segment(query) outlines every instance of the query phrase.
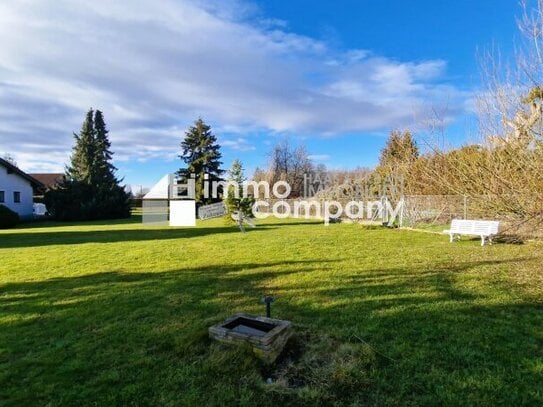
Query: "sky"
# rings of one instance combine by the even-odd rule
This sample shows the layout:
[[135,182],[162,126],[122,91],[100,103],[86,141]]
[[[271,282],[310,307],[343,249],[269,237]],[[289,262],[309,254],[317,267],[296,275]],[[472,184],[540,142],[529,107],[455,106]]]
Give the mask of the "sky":
[[424,121],[437,109],[448,124],[448,135],[454,143],[462,143],[473,129],[473,97],[482,88],[477,55],[493,46],[498,46],[505,57],[512,53],[517,35],[516,18],[522,11],[515,0],[419,0],[412,2],[397,0],[288,1],[278,0],[143,0],[139,1],[3,0],[0,4],[0,154],[10,154],[26,172],[61,172],[68,161],[73,143],[73,133],[78,131],[88,108],[102,109],[109,129],[119,177],[134,188],[147,187],[183,165],[177,156],[185,130],[200,116],[211,126],[222,147],[224,169],[239,157],[248,173],[266,165],[268,151],[277,142],[287,137],[293,145],[304,143],[312,159],[331,168],[350,168],[374,165],[391,129],[412,128],[419,143],[423,145]]

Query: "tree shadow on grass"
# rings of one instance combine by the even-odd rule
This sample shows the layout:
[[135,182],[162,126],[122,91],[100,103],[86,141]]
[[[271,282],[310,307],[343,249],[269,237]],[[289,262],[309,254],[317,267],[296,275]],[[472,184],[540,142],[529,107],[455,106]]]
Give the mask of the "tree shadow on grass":
[[[0,248],[13,248],[34,247],[54,245],[67,245],[91,243],[111,243],[137,241],[149,241],[158,240],[181,239],[206,236],[206,235],[241,233],[237,227],[205,227],[183,228],[152,228],[108,230],[70,231],[60,231],[33,233],[18,232],[11,234],[3,234],[0,239]],[[273,229],[273,227],[248,229],[247,233],[259,233],[260,231]]]
[[[327,288],[319,284],[287,287],[279,292],[286,302],[283,312],[286,318],[299,318],[300,308],[305,308],[303,315],[316,328],[323,332],[332,332],[344,341],[370,347],[375,352],[378,364],[371,389],[360,394],[357,402],[372,405],[426,405],[441,404],[464,405],[541,405],[543,401],[540,385],[543,381],[543,304],[532,299],[519,297],[499,280],[481,290],[469,289],[476,283],[464,278],[466,273],[486,267],[533,260],[529,258],[517,258],[506,261],[477,261],[448,265],[439,264],[421,269],[412,268],[366,269],[343,276],[335,287]],[[302,292],[311,293],[311,301],[290,305],[291,300],[299,298]],[[315,307],[315,297],[319,299]]]
[[[3,233],[0,237],[0,248],[15,248],[34,247],[54,245],[67,245],[91,243],[112,243],[136,241],[148,241],[159,240],[182,239],[222,234],[231,234],[243,236],[236,225],[211,227],[207,226],[201,226],[184,228],[166,227],[147,227],[143,226],[139,229],[114,229],[81,231],[77,230],[57,230],[49,232],[26,232],[22,229],[15,229],[13,233]],[[293,227],[300,225],[319,225],[319,223],[311,222],[294,222],[292,223],[280,223],[260,224],[255,228],[245,227],[246,233],[258,233],[278,228]],[[89,222],[89,225],[105,225],[112,226],[107,221]],[[87,226],[87,224],[76,223],[78,224],[55,224],[55,226]],[[119,222],[123,225],[128,222]]]
[[[206,398],[207,387],[217,382],[226,387],[211,394],[219,400],[234,402],[239,398],[239,391],[227,392],[240,386],[236,374],[246,374],[259,382],[257,362],[243,352],[241,362],[235,350],[218,351],[221,346],[210,341],[207,336],[207,328],[235,312],[247,311],[260,312],[265,310],[259,300],[264,291],[254,283],[259,279],[252,271],[263,268],[262,280],[272,268],[280,271],[281,275],[310,272],[323,267],[327,260],[317,263],[310,261],[286,261],[189,268],[161,272],[133,273],[121,271],[104,272],[77,277],[55,278],[37,282],[8,283],[0,287],[0,399],[9,404],[75,404],[80,403],[161,405],[168,399],[170,403],[187,405]],[[237,369],[235,365],[243,362],[244,366]]]
[[99,226],[103,225],[105,226],[131,224],[142,223],[142,215],[133,215],[128,218],[114,219],[91,220],[85,221],[57,221],[50,219],[39,219],[26,221],[17,226],[17,230],[22,230],[30,228],[35,229],[55,227],[84,226]]
[[[308,383],[316,404],[325,400],[346,403],[358,402],[372,405],[485,404],[538,404],[541,400],[540,385],[542,306],[522,299],[512,300],[500,285],[480,292],[462,280],[464,273],[505,262],[477,261],[446,265],[438,263],[417,267],[381,269],[355,268],[348,273],[327,275],[321,271],[337,266],[335,260],[252,263],[191,268],[159,272],[137,273],[118,271],[33,282],[8,283],[0,287],[0,399],[9,404],[69,404],[86,403],[109,404],[237,404],[241,398],[249,404],[277,404],[279,396],[260,387],[259,364],[245,353],[213,343],[206,337],[208,327],[236,312],[262,313],[264,309],[258,300],[265,290],[272,289],[279,299],[272,309],[275,315],[292,321],[316,334],[334,335],[337,341],[375,351],[375,363],[368,367],[369,383],[353,383],[349,371],[339,371],[333,379],[350,383],[348,392],[331,389],[327,399]],[[294,389],[286,389],[280,399],[290,403],[303,402],[303,394]],[[321,272],[315,279],[308,279],[308,273]],[[519,257],[510,262],[525,261]]]

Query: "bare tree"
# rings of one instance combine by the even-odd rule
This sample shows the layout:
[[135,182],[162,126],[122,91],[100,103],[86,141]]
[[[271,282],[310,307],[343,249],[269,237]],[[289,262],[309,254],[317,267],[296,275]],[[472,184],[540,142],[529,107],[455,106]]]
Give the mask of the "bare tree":
[[485,88],[476,98],[479,134],[477,143],[457,149],[447,150],[436,145],[414,165],[410,176],[420,186],[444,194],[460,194],[469,196],[471,204],[482,216],[504,219],[511,229],[527,234],[533,234],[543,222],[543,130],[542,114],[543,90],[543,0],[537,0],[533,8],[524,2],[522,16],[517,22],[523,38],[513,61],[507,65],[496,51],[487,52],[480,61]]
[[270,153],[269,164],[269,174],[270,182],[274,183],[278,181],[286,181],[291,187],[291,197],[296,198],[302,196],[304,191],[304,174],[308,174],[313,170],[313,165],[311,161],[304,145],[300,145],[296,147],[292,147],[288,139],[284,139],[273,147]]

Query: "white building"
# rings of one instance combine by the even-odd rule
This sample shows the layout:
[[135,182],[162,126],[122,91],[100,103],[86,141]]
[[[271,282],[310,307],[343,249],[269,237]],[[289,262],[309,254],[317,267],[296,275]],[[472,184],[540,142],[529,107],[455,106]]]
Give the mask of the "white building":
[[41,183],[9,162],[0,158],[0,203],[19,214],[21,219],[28,219],[33,217],[33,192],[34,188],[40,188],[44,186]]

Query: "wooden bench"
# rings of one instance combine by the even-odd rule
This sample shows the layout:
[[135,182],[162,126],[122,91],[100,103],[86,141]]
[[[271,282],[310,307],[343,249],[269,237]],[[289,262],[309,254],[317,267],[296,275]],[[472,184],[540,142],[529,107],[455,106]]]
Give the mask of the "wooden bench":
[[499,221],[473,220],[469,220],[453,219],[451,225],[451,229],[442,231],[445,233],[450,235],[450,242],[453,242],[455,235],[462,235],[481,236],[481,246],[484,246],[486,237],[488,240],[491,245],[492,243],[492,237],[498,233],[499,225]]

